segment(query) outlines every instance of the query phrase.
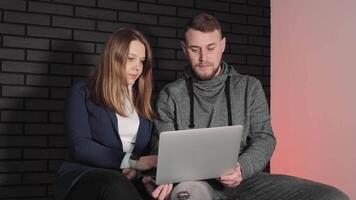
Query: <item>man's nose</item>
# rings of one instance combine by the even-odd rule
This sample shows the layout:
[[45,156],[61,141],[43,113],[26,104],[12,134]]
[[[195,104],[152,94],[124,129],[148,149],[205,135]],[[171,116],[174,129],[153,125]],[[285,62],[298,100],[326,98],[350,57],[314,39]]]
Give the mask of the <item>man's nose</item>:
[[203,48],[200,52],[199,56],[199,60],[200,62],[204,62],[206,59],[207,53]]

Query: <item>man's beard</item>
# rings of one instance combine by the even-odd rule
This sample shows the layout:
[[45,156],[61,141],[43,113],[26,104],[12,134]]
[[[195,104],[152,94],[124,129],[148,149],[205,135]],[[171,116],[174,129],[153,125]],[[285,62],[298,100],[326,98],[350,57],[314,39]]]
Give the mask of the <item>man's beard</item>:
[[[198,79],[203,81],[212,79],[216,74],[219,69],[219,67],[218,67],[214,69],[213,70],[210,74],[201,73],[200,75],[197,71],[198,70],[193,70],[195,75]],[[196,69],[198,69],[200,64],[197,64],[193,67]],[[208,66],[213,68],[213,64],[211,63],[206,63],[211,66]]]

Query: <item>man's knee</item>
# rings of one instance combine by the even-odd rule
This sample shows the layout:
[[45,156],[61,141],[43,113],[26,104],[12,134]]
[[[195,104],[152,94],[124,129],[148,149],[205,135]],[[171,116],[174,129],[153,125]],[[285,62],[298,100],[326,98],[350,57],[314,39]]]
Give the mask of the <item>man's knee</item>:
[[174,188],[171,195],[171,200],[201,200],[212,200],[212,191],[210,187],[206,182],[198,181],[187,181],[189,182],[184,182],[180,183],[174,187]]
[[328,197],[325,199],[332,200],[349,200],[348,196],[343,192],[335,188],[332,188],[332,190],[331,188],[325,196]]

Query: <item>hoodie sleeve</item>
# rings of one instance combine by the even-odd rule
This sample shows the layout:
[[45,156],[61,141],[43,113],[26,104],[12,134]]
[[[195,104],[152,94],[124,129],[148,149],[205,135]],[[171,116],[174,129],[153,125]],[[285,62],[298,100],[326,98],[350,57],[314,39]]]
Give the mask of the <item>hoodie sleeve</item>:
[[249,114],[247,115],[249,123],[249,134],[248,136],[249,140],[246,148],[240,156],[239,161],[241,168],[243,178],[246,179],[260,172],[264,169],[271,158],[276,144],[276,141],[272,130],[269,112],[268,104],[261,84],[258,80],[253,78],[254,79],[249,79],[250,85],[249,84],[246,86],[252,88],[247,90],[247,109]]

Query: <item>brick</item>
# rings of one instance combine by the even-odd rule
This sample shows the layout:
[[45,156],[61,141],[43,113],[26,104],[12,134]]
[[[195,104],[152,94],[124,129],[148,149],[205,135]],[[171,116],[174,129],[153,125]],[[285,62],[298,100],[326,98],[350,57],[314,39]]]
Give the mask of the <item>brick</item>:
[[46,194],[46,186],[39,186],[27,185],[25,186],[6,187],[0,187],[0,198],[4,198],[17,197],[15,198],[24,197],[32,197],[45,196]]
[[20,148],[27,147],[42,147],[46,146],[47,140],[45,136],[0,136],[0,147],[22,147]]
[[162,38],[158,38],[158,42],[157,46],[160,47],[170,48],[175,49],[181,49],[181,45],[180,40],[176,39]]
[[158,5],[154,4],[140,3],[139,7],[139,11],[145,13],[149,13],[163,15],[171,15],[175,16],[176,14],[176,8],[172,6],[168,6]]
[[162,25],[175,27],[180,28],[184,28],[188,21],[188,19],[185,19],[174,17],[159,16],[159,24]]
[[231,7],[231,12],[236,13],[250,15],[255,15],[262,16],[263,14],[263,8],[259,7],[252,6],[246,5],[232,4]]
[[70,77],[61,76],[57,76],[39,75],[27,75],[26,81],[26,85],[39,86],[45,85],[48,86],[69,86],[70,84]]
[[21,99],[6,99],[2,97],[0,97],[0,108],[2,109],[6,108],[4,109],[23,109],[23,100]]
[[49,171],[52,171],[57,172],[63,161],[53,160],[49,160]]
[[84,31],[74,30],[74,40],[84,41],[99,42],[105,42],[107,39],[109,35],[108,33],[103,33],[91,31]]
[[50,136],[49,139],[49,146],[52,147],[62,147],[66,148],[68,146],[66,137],[62,136]]
[[35,2],[29,1],[29,8],[28,8],[30,12],[35,12],[52,14],[65,15],[73,16],[73,7],[71,6],[57,4],[49,3]]
[[46,100],[32,99],[28,99],[24,102],[26,103],[25,105],[27,110],[41,110],[50,111],[63,110],[64,108],[64,102],[61,100]]
[[52,64],[50,70],[52,71],[49,73],[53,74],[64,75],[73,75],[84,76],[88,76],[94,71],[94,67],[92,66],[84,65],[86,66],[80,65],[66,65]]
[[263,75],[263,68],[261,67],[248,66],[244,65],[240,65],[237,67],[237,71],[242,74],[252,75],[256,76],[257,75]]
[[50,91],[50,97],[52,98],[63,99],[67,97],[68,92],[68,88],[51,88]]
[[8,72],[15,72],[34,73],[47,73],[48,71],[48,66],[47,64],[39,63],[21,62],[9,61],[3,61],[2,66],[2,70]]
[[270,48],[263,48],[263,55],[268,56],[270,56]]
[[253,35],[263,35],[263,27],[250,26],[246,25],[242,25],[232,24],[232,32],[235,33],[239,33]]
[[64,129],[63,124],[39,124],[35,123],[37,124],[26,124],[25,127],[25,134],[30,135],[57,135],[62,134],[64,133]]
[[49,115],[50,120],[48,120],[52,123],[63,123],[64,121],[64,113],[62,112],[50,112],[50,117]]
[[229,11],[229,5],[230,4],[221,2],[206,0],[196,0],[196,6],[197,8],[217,11]]
[[21,158],[22,150],[20,149],[16,149],[10,148],[12,149],[0,149],[0,159],[19,159]]
[[219,1],[227,2],[238,3],[245,4],[247,0],[221,0]]
[[9,12],[5,11],[4,14],[4,21],[8,22],[12,22],[28,24],[46,25],[50,25],[50,16],[47,15],[35,14],[15,12]]
[[159,27],[149,26],[140,26],[140,30],[145,33],[145,35],[155,36],[162,37],[171,37],[175,38],[176,36],[176,29],[170,28]]
[[0,8],[3,9],[16,10],[25,11],[26,9],[26,1],[20,0],[15,0],[7,1],[1,0],[0,3]]
[[42,27],[28,26],[27,33],[29,36],[33,36],[50,38],[67,39],[71,39],[72,37],[72,31],[67,29],[56,28]]
[[270,59],[269,57],[255,56],[248,56],[247,59],[247,64],[254,65],[262,65],[269,66],[270,64]]
[[248,0],[248,4],[253,5],[268,7],[270,7],[270,0],[261,0],[263,1],[259,0]]
[[265,26],[270,26],[270,20],[269,18],[259,17],[248,16],[248,24],[254,25]]
[[24,152],[24,159],[64,159],[66,154],[66,152],[65,148],[59,148],[55,149],[25,149]]
[[59,40],[52,40],[51,49],[54,50],[66,51],[73,52],[81,52],[94,53],[95,51],[95,44],[86,42],[69,41]]
[[[96,44],[96,52],[97,54],[101,54],[102,50],[104,48],[104,44]],[[152,45],[152,44],[151,44]],[[152,47],[152,46],[151,46]]]
[[53,0],[54,2],[63,3],[76,5],[91,6],[95,6],[96,0]]
[[10,59],[19,60],[23,60],[25,55],[25,51],[24,50],[16,49],[4,48],[0,48],[0,60],[1,58],[4,59]]
[[7,135],[18,135],[22,134],[23,125],[21,124],[5,123],[0,123],[0,134]]
[[46,161],[0,161],[0,172],[17,172],[36,171],[45,171],[47,167],[47,165]]
[[186,60],[187,59],[183,51],[181,50],[177,50],[176,52],[176,56],[177,60]]
[[201,13],[202,11],[197,9],[185,8],[178,8],[178,16],[181,17],[188,17],[190,18],[195,16]]
[[157,71],[154,71],[153,74],[154,80],[163,81],[174,81],[176,78],[176,73],[173,71],[166,71],[161,70]]
[[24,75],[19,74],[7,73],[2,73],[1,71],[0,76],[0,84],[23,84],[24,82]]
[[95,19],[99,19],[104,20],[102,19],[111,20],[115,20],[117,19],[116,12],[114,11],[106,10],[102,9],[86,8],[80,7],[76,7],[75,12],[75,16],[91,18]]
[[99,57],[97,55],[87,54],[75,54],[74,57],[74,64],[89,64],[96,65]]
[[228,63],[237,64],[245,64],[246,62],[246,57],[241,55],[229,54],[227,55],[225,55],[224,58]]
[[100,7],[112,9],[122,10],[133,11],[137,11],[137,3],[135,2],[129,1],[111,0],[98,0],[98,7]]
[[73,18],[67,17],[53,16],[52,21],[52,25],[54,26],[68,28],[80,29],[93,30],[95,29],[95,21],[93,20],[85,19]]
[[28,111],[2,111],[1,114],[1,118],[3,122],[46,122],[47,120],[47,112]]
[[43,51],[30,50],[28,51],[27,52],[27,60],[32,61],[50,62],[63,63],[72,63],[72,54],[70,53],[55,52]]
[[270,27],[264,27],[264,36],[268,36],[269,37],[271,32]]
[[4,40],[3,45],[9,47],[29,48],[34,49],[49,49],[49,40],[47,39],[43,39],[24,37],[8,36],[4,36]]
[[246,54],[249,55],[262,55],[262,48],[253,46],[243,45],[231,45],[230,47],[230,51],[233,53],[243,54],[246,55]]
[[98,21],[97,24],[97,30],[100,31],[110,32],[110,33],[115,31],[120,28],[125,27],[137,28],[137,26],[133,24],[127,23],[115,22]]
[[15,86],[3,86],[2,89],[2,94],[3,96],[12,97],[48,97],[48,90],[47,88],[33,87]]
[[158,0],[159,3],[162,4],[172,5],[177,6],[192,7],[194,6],[194,0],[178,0],[180,1],[174,0]]
[[[21,182],[21,174],[12,174],[6,173],[8,174],[0,174],[0,185],[7,185],[20,184]],[[1,198],[1,193],[0,196]],[[1,188],[0,190],[1,192]]]
[[271,15],[271,9],[269,8],[264,8],[264,16],[266,17],[270,17]]
[[271,71],[269,67],[264,67],[263,70],[263,74],[266,75],[270,76],[270,73]]
[[249,44],[258,45],[266,46],[270,46],[270,38],[268,37],[264,37],[250,36],[249,39]]
[[216,13],[216,16],[220,22],[238,23],[240,23],[245,24],[247,21],[247,17],[245,15],[235,14],[224,13],[218,12],[220,13]]
[[158,67],[159,69],[170,70],[177,70],[182,71],[186,67],[188,63],[183,61],[166,60],[159,60],[158,63]]
[[11,24],[0,23],[0,33],[9,34],[20,35],[24,35],[25,33],[25,25],[21,25]]
[[175,57],[175,51],[170,49],[160,49],[156,48],[154,49],[153,50],[153,57],[158,58],[174,59]]
[[247,36],[243,35],[231,34],[222,34],[226,37],[228,45],[229,44],[246,44],[247,42]]
[[55,180],[55,174],[53,173],[27,173],[23,175],[23,183],[28,184],[45,183],[53,183]]
[[143,24],[157,24],[157,17],[153,15],[142,14],[136,13],[120,12],[119,15],[119,20],[122,21],[138,23]]

